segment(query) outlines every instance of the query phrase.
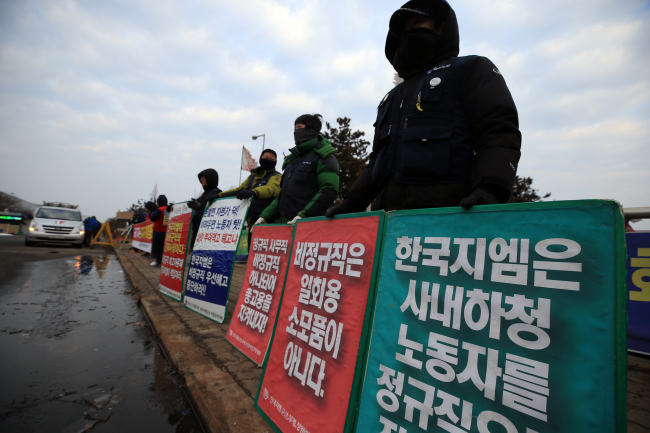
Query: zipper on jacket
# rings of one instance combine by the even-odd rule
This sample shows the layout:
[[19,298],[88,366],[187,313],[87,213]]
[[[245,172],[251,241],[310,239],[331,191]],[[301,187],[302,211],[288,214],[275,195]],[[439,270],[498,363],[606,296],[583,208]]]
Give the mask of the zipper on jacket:
[[401,110],[404,101],[402,100],[400,104],[400,108]]
[[390,125],[389,126],[388,134],[386,135],[390,135],[391,130],[392,126],[392,124]]
[[419,111],[423,111],[423,109],[421,107],[421,95],[422,91],[420,91],[418,95],[416,107]]

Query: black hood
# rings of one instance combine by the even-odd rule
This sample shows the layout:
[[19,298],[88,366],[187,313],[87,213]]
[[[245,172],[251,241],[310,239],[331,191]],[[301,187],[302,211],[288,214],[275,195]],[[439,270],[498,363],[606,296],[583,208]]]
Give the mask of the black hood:
[[157,200],[157,204],[159,207],[166,206],[168,203],[166,196],[161,194],[161,195],[158,196]]
[[211,168],[199,172],[201,173],[197,175],[199,179],[204,176],[207,182],[206,186],[203,186],[204,191],[208,191],[217,187],[219,182],[219,177],[217,171]]
[[396,52],[400,45],[400,37],[402,29],[407,19],[416,14],[405,9],[414,9],[427,10],[431,12],[429,15],[433,15],[437,25],[441,22],[445,22],[441,34],[438,36],[435,51],[435,59],[431,65],[443,60],[458,56],[459,52],[459,33],[457,19],[454,11],[448,3],[444,0],[412,0],[406,3],[391,16],[388,33],[385,46],[385,54],[390,63],[393,64]]

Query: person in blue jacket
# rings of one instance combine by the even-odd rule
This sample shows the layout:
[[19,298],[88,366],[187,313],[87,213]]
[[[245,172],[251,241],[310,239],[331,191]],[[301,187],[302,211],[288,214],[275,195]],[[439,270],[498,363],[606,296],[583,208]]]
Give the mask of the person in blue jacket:
[[89,247],[93,237],[93,233],[96,221],[91,218],[92,217],[88,217],[83,221],[84,227],[84,236],[83,245],[87,247]]

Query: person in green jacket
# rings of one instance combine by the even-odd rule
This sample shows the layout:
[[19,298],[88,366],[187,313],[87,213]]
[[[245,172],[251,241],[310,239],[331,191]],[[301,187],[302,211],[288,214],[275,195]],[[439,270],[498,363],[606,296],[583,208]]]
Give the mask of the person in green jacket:
[[227,197],[236,196],[237,199],[245,199],[252,198],[247,219],[249,228],[253,223],[258,220],[261,214],[274,200],[280,194],[280,186],[282,175],[275,169],[277,161],[277,153],[271,149],[264,149],[260,157],[260,165],[249,172],[252,174],[238,187],[220,193],[219,197]]
[[293,224],[301,218],[324,216],[327,210],[334,202],[339,191],[339,164],[334,154],[336,150],[326,138],[319,134],[322,127],[322,116],[318,114],[312,115],[306,114],[297,118],[294,124],[294,137],[296,146],[290,150],[290,154],[284,159],[280,194],[262,213],[255,224],[262,224],[275,222]]

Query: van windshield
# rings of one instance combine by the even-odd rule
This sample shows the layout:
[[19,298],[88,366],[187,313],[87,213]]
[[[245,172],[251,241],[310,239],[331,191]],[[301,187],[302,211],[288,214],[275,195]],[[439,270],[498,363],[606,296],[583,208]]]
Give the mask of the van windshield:
[[53,219],[75,221],[81,221],[81,214],[79,211],[63,209],[41,208],[35,217],[40,218]]

